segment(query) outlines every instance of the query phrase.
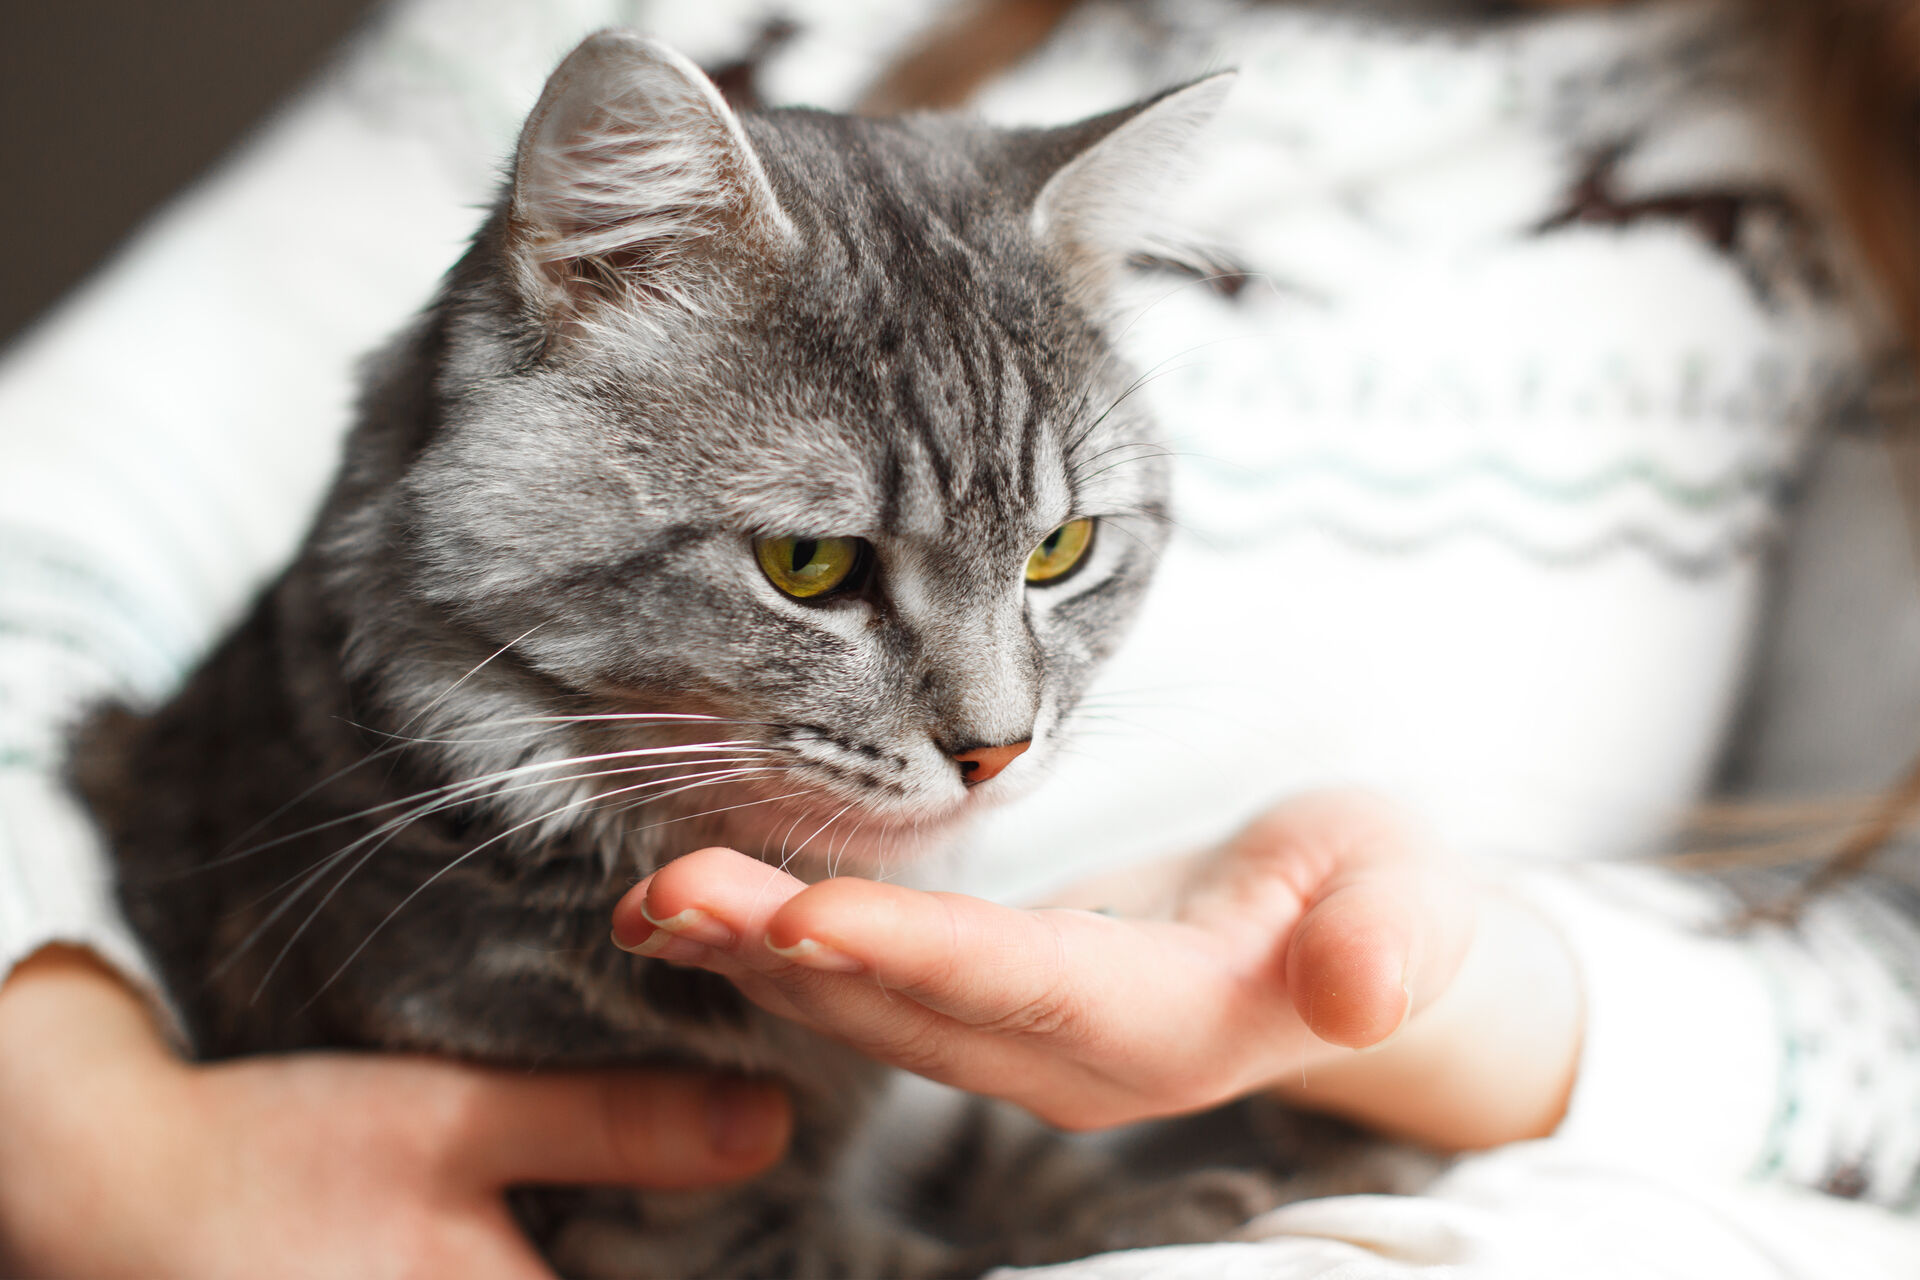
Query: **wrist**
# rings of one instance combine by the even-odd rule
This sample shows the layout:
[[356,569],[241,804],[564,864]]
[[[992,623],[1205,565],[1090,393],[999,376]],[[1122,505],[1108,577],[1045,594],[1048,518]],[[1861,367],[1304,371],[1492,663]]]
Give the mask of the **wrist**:
[[159,1137],[183,1117],[191,1071],[171,1050],[147,1003],[105,963],[83,948],[56,945],[43,948],[17,965],[0,986],[0,1152],[0,1272],[55,1276],[135,1274],[139,1254],[115,1248],[133,1219],[167,1200],[149,1174],[166,1166],[149,1158]]
[[185,1072],[185,1065],[172,1049],[149,1003],[112,967],[89,949],[52,943],[19,962],[0,982],[0,1063],[11,1067],[25,1061],[58,1059],[74,1066],[119,1064]]
[[1380,1131],[1446,1150],[1480,1149],[1549,1135],[1564,1117],[1576,1078],[1584,1024],[1579,972],[1567,942],[1545,918],[1515,898],[1489,890],[1477,902],[1473,939],[1453,983],[1387,1040],[1366,1050],[1340,1053],[1305,1073],[1277,1082],[1275,1092],[1294,1105],[1339,1114]]

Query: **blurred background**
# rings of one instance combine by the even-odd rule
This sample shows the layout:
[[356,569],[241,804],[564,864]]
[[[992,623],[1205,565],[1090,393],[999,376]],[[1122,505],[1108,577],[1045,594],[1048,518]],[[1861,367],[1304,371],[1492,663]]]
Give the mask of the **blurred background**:
[[5,6],[5,39],[0,41],[0,169],[12,198],[0,202],[0,237],[5,265],[0,271],[0,347],[106,258],[156,207],[213,163],[324,60],[331,48],[375,6],[372,0],[163,0],[102,0],[82,5],[18,1]]

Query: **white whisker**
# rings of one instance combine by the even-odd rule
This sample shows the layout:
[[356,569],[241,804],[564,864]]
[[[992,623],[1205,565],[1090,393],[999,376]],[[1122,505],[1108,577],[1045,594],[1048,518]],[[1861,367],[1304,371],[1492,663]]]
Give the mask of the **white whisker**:
[[[246,936],[214,971],[216,977],[241,956],[327,872],[362,846],[372,842],[366,853],[321,900],[286,945],[266,975],[268,979],[292,946],[316,914],[370,857],[413,822],[465,802],[468,796],[424,793],[429,798],[411,810],[385,822],[344,847],[322,858],[317,865],[294,875],[244,909],[250,911],[299,882],[293,892]],[[734,778],[772,771],[763,766],[740,768],[746,761],[723,758],[629,766],[527,782],[490,793],[495,796],[598,778],[709,764],[727,764],[731,769],[702,774],[680,774],[601,794],[617,795],[656,785],[670,786],[699,778]]]
[[777,865],[780,870],[785,871],[790,863],[787,851],[788,844],[794,831],[805,817],[804,813],[796,817],[783,835]]
[[541,622],[509,641],[456,680],[401,726],[400,733],[404,734],[408,728],[425,716],[487,665],[546,624]]
[[[714,716],[683,713],[591,713],[587,714],[557,714],[494,718],[468,726],[450,726],[442,733],[452,733],[466,727],[489,730],[524,725],[549,726],[535,732],[549,732],[568,725],[607,723],[620,725],[700,722],[734,727],[767,725],[764,721],[726,719]],[[521,740],[536,734],[517,735],[505,738],[437,737],[408,736],[401,732],[391,732],[356,724],[363,731],[411,743],[424,744],[465,745],[498,741]]]
[[481,852],[529,827],[548,821],[562,813],[586,803],[601,802],[628,791],[660,783],[640,783],[634,787],[574,799],[550,811],[522,821],[453,858],[409,893],[377,923],[301,1008],[309,1007],[350,967],[389,923],[413,901],[443,877]]
[[828,829],[840,817],[860,803],[856,800],[847,804],[837,811],[824,823],[805,839],[795,848],[793,857],[798,858],[812,840],[816,838]]
[[[763,757],[778,754],[772,749],[762,747],[749,738],[716,742],[632,749],[534,762],[458,781],[365,808],[354,813],[333,818],[197,866],[184,874],[191,874],[245,858],[314,833],[429,797],[465,797],[486,792],[495,782],[545,770],[615,760],[726,748],[740,748]],[[538,785],[554,785],[567,779],[545,779]],[[495,794],[507,794],[512,789],[502,788]]]
[[[351,765],[346,766],[315,783],[246,829],[226,846],[229,850],[267,826],[304,800],[348,774],[383,756],[403,749],[404,744],[395,744],[372,753]],[[222,865],[231,859],[224,855],[210,863],[204,863],[167,879],[193,874],[208,867]],[[233,855],[234,858],[245,857],[250,850]]]
[[625,834],[633,835],[658,828],[736,810],[814,794],[814,788],[806,788],[800,791],[715,808],[626,829]]

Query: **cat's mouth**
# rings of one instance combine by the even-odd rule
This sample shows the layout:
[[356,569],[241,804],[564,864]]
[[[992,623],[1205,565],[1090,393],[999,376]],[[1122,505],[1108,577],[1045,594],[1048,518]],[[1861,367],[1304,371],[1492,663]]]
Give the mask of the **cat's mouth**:
[[720,844],[804,874],[879,873],[939,851],[974,817],[1024,791],[1039,772],[1035,761],[1046,754],[1043,742],[945,751],[928,739],[917,748],[865,745],[815,724],[766,722],[683,705],[678,710],[610,711],[579,726],[586,760],[612,762],[580,768],[600,798],[591,808],[609,822],[606,834],[628,845],[638,839],[649,860],[663,853]]
[[875,873],[921,858],[947,844],[979,808],[966,797],[957,802],[913,812],[876,800],[867,802],[803,796],[764,805],[745,805],[731,813],[715,841],[801,874]]
[[1011,793],[1001,781],[926,798],[892,787],[849,798],[843,786],[831,788],[791,776],[741,782],[737,799],[713,802],[726,810],[683,825],[682,839],[699,842],[685,846],[725,845],[810,879],[826,873],[882,874],[936,854],[952,843],[972,820],[1000,803]]

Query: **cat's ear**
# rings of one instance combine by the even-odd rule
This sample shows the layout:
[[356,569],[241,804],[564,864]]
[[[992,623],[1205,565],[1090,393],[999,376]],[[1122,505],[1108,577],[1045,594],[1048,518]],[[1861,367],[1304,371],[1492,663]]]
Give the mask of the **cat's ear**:
[[700,311],[710,305],[743,253],[771,253],[790,240],[794,232],[737,117],[708,78],[686,58],[661,42],[610,29],[586,38],[556,69],[523,129],[516,153],[508,228],[521,282],[529,297],[559,325],[575,321],[609,300],[665,302]]
[[1238,74],[1229,70],[1160,94],[1150,100],[1055,131],[1058,138],[1075,150],[1041,187],[1030,216],[1034,236],[1051,249],[1068,274],[1068,284],[1083,301],[1096,308],[1102,306],[1127,259],[1144,251],[1180,259],[1181,246],[1163,242],[1157,234],[1170,190],[1191,167],[1198,137],[1217,112]]

